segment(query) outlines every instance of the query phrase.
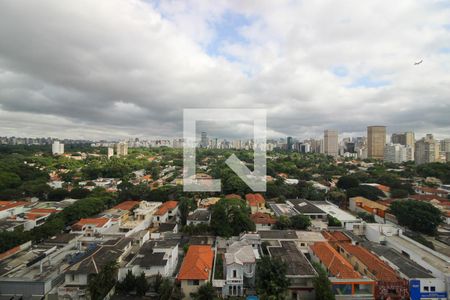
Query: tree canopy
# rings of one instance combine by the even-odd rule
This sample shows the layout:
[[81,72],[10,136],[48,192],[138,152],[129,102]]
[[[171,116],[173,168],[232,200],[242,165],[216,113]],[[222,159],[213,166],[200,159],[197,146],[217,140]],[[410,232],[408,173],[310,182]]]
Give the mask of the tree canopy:
[[443,222],[443,218],[441,213],[439,209],[435,207],[431,204],[427,202],[411,200],[404,201],[396,201],[391,204],[390,208],[390,212],[395,215],[400,225],[406,226],[411,230],[427,234],[434,234],[438,226]]

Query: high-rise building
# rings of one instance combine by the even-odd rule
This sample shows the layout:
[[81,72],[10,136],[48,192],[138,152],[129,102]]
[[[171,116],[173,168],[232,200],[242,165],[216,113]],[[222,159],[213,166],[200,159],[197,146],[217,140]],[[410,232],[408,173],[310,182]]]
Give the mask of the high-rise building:
[[385,146],[385,150],[384,159],[385,162],[398,163],[409,161],[413,160],[413,151],[412,147],[399,144],[390,144]]
[[128,144],[125,142],[120,142],[116,144],[116,152],[117,156],[124,156],[128,155]]
[[415,163],[418,165],[426,163],[430,163],[439,161],[440,151],[440,143],[436,140],[434,138],[432,134],[427,134],[425,137],[419,140],[415,144]]
[[287,151],[292,151],[293,149],[293,138],[290,136],[288,136],[287,139]]
[[391,138],[391,142],[394,144],[400,144],[402,145],[409,146],[412,148],[414,148],[415,141],[415,137],[414,132],[407,132],[403,133],[396,133],[392,134]]
[[335,130],[325,130],[324,133],[324,153],[331,156],[336,157],[338,156],[338,132]]
[[205,132],[201,132],[201,136],[200,147],[203,148],[207,148],[209,144],[209,139],[208,141],[207,133]]
[[114,154],[114,148],[112,147],[108,147],[107,151],[107,155],[108,159],[112,157]]
[[52,145],[52,154],[55,155],[60,155],[64,154],[64,144],[63,144],[58,141],[54,141]]
[[386,143],[386,127],[384,126],[368,126],[367,129],[367,134],[368,158],[379,159],[381,160],[384,159],[384,151]]

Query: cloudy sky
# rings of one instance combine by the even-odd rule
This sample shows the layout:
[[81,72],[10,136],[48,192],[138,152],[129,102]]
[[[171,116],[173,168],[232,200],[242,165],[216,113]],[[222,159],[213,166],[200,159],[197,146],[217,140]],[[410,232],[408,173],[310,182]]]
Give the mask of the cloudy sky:
[[[367,125],[387,125],[389,132],[414,130],[417,137],[429,131],[441,138],[450,136],[450,0],[384,0],[244,1],[195,1],[79,0],[75,1],[47,0],[34,1],[0,0],[0,136],[50,136],[68,138],[110,138],[182,136],[182,113],[184,108],[266,108],[268,112],[269,137],[291,135],[300,138],[320,136],[325,128],[336,129],[344,135],[363,134]],[[249,126],[224,126],[223,134],[235,135]],[[413,64],[422,59],[422,65]]]

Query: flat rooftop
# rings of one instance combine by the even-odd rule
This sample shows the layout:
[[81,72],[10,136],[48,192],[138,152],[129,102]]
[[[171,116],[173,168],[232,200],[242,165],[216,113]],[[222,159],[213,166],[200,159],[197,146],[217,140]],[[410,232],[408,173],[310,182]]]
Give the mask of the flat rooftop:
[[401,237],[397,236],[386,236],[386,240],[390,243],[394,245],[399,245],[402,247],[409,249],[417,255],[421,257],[424,261],[428,263],[432,266],[444,273],[450,273],[450,258],[447,257],[447,260],[444,259],[432,253],[432,251],[427,251],[418,246],[411,242]]
[[281,247],[268,247],[268,252],[269,250],[271,256],[275,257],[280,259],[287,264],[287,271],[286,275],[291,276],[303,276],[308,277],[316,275],[316,272],[302,252],[297,249],[295,242],[291,241],[281,241]]
[[298,237],[295,230],[268,230],[266,231],[257,231],[260,236],[262,240],[267,239],[278,239],[283,240],[289,239],[293,240],[298,239]]
[[278,216],[288,216],[288,217],[292,216],[297,215],[297,212],[293,210],[293,208],[287,204],[271,203],[269,203],[270,208],[273,210],[277,217]]
[[66,260],[67,256],[76,254],[78,250],[74,248],[64,248],[53,246],[39,245],[20,252],[1,262],[0,267],[0,280],[6,280],[10,279],[19,280],[44,281],[57,276],[61,272],[70,266]]
[[434,278],[434,276],[424,268],[412,260],[403,255],[397,251],[387,246],[367,241],[360,244],[364,247],[377,255],[381,258],[384,258],[396,266],[400,272],[404,274],[410,278]]
[[315,203],[316,206],[327,213],[340,221],[351,222],[357,222],[361,220],[351,214],[328,202],[324,201],[320,201],[320,202]]

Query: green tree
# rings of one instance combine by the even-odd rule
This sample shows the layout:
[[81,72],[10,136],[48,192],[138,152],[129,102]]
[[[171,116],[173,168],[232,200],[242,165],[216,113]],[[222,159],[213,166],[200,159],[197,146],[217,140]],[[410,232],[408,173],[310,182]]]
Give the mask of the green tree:
[[139,296],[144,296],[149,289],[149,284],[146,278],[145,279],[145,274],[142,272],[139,277],[136,278],[136,283],[135,281],[136,289],[136,294]]
[[191,293],[191,295],[192,299],[197,300],[213,300],[217,299],[217,295],[215,290],[211,284],[209,282],[199,287],[198,291],[195,293]]
[[437,228],[443,221],[442,214],[439,209],[435,207],[431,204],[427,202],[418,201],[412,200],[407,200],[405,201],[396,201],[391,204],[390,208],[390,212],[395,215],[400,225],[406,226],[413,231],[434,235]]
[[262,300],[270,299],[273,300],[278,300],[285,299],[287,290],[289,286],[289,281],[286,276],[287,269],[287,265],[280,260],[271,258],[268,256],[263,256],[262,259],[257,262],[256,285],[256,289]]
[[211,222],[210,228],[216,235],[228,237],[234,235],[238,235],[243,232],[248,231],[255,231],[255,224],[251,220],[249,216],[250,212],[244,201],[237,199],[222,199],[212,207]]
[[392,189],[391,192],[391,197],[394,198],[407,198],[408,196],[408,191],[403,189]]
[[313,263],[313,265],[316,270],[318,275],[314,278],[315,299],[320,300],[335,300],[335,297],[332,291],[332,285],[325,270],[318,264],[317,263]]
[[100,271],[98,274],[93,274],[89,276],[89,286],[88,284],[90,296],[92,300],[100,300],[104,298],[111,289],[112,289],[116,282],[118,266],[116,262],[112,261],[106,264]]
[[311,221],[309,217],[301,214],[299,215],[295,215],[291,217],[290,218],[291,228],[293,229],[300,230],[304,230],[308,228],[311,224]]
[[281,215],[283,216],[278,217],[278,218],[275,224],[275,228],[281,230],[289,229],[291,226],[291,221],[289,217]]
[[342,223],[336,218],[330,215],[327,216],[328,220],[328,226],[335,227],[341,227],[342,225]]
[[136,283],[136,279],[131,270],[128,270],[128,271],[125,277],[122,281],[117,284],[116,288],[117,292],[123,295],[126,295],[133,291],[135,288]]
[[350,175],[346,175],[340,177],[337,183],[337,187],[344,189],[355,188],[359,186],[360,182],[358,178],[354,176]]
[[69,194],[70,193],[66,190],[61,188],[57,189],[54,189],[49,192],[47,196],[47,199],[50,201],[60,201],[65,199]]

